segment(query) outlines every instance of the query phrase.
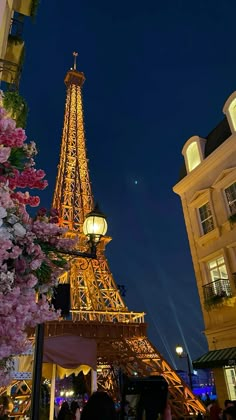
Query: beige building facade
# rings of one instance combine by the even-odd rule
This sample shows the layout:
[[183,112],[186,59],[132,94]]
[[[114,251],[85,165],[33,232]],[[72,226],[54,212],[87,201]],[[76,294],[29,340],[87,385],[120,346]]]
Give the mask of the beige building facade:
[[194,135],[185,144],[182,151],[185,163],[179,181],[173,189],[181,198],[184,216],[198,289],[205,325],[205,333],[209,348],[209,352],[201,357],[193,363],[195,368],[213,368],[218,396],[221,406],[226,398],[236,399],[236,91],[228,99],[223,108],[224,118],[205,139]]
[[3,58],[5,57],[9,32],[10,32],[11,20],[13,16],[13,6],[14,0],[1,0],[0,5],[0,57]]
[[15,85],[16,89],[18,88],[24,57],[24,51],[23,28],[25,16],[33,16],[36,14],[37,6],[37,0],[0,0],[0,80],[8,84]]

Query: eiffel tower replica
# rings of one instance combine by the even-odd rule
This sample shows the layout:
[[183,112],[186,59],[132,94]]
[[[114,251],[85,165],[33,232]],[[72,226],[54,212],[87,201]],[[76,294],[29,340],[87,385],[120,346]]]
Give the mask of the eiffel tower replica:
[[[87,338],[95,339],[97,343],[97,379],[98,389],[105,390],[114,395],[117,393],[117,367],[130,376],[135,372],[138,376],[161,375],[168,381],[170,401],[173,415],[181,417],[206,411],[204,407],[174,370],[147,338],[143,312],[133,312],[128,309],[109,268],[104,252],[106,246],[112,238],[102,237],[97,249],[97,256],[94,260],[68,256],[70,266],[69,270],[60,277],[59,283],[70,283],[72,319],[46,323],[46,336],[55,336],[67,334],[81,336]],[[60,158],[53,201],[53,207],[59,210],[59,224],[68,228],[68,235],[72,237],[79,237],[79,251],[87,251],[86,239],[83,233],[83,225],[86,215],[94,209],[94,203],[89,176],[88,163],[86,151],[82,97],[81,91],[85,78],[84,74],[76,69],[76,59],[77,53],[74,53],[74,67],[67,72],[65,79],[65,84],[67,89]]]

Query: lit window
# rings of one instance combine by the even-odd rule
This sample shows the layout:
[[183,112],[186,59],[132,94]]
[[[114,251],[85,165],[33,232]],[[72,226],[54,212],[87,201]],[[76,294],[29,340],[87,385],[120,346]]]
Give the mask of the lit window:
[[229,107],[229,111],[230,115],[234,130],[236,130],[236,97],[231,103]]
[[235,214],[236,212],[236,182],[235,182],[227,188],[225,189],[225,193],[227,200],[229,208],[231,214]]
[[204,294],[205,301],[209,301],[215,297],[220,298],[228,297],[232,295],[230,283],[224,258],[223,256],[219,256],[219,257],[215,259],[208,262],[207,265],[210,281],[209,283],[203,286]]
[[231,367],[224,367],[224,372],[227,386],[228,392],[229,397],[233,400],[235,400],[236,398],[236,390],[235,386],[236,382],[236,375],[234,366],[229,366]]
[[228,276],[225,261],[223,256],[221,256],[216,259],[209,262],[208,263],[208,267],[211,279],[212,282],[221,279],[228,279]]
[[213,230],[214,229],[214,225],[213,216],[211,211],[210,204],[208,201],[207,203],[202,206],[198,209],[199,211],[200,220],[203,234],[205,234]]
[[198,166],[201,162],[201,160],[197,142],[192,142],[188,147],[186,151],[186,153],[188,164],[189,171],[191,171]]

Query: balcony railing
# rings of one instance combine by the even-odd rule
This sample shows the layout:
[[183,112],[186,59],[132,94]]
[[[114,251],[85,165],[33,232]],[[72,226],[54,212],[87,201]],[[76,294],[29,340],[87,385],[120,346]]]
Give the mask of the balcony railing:
[[13,62],[8,61],[3,59],[0,59],[0,80],[1,80],[12,85],[17,89],[18,88],[21,74],[21,69],[19,65]]
[[225,298],[228,298],[232,296],[232,292],[229,279],[218,279],[214,281],[203,286],[203,290],[205,303],[209,304],[213,304],[221,301]]

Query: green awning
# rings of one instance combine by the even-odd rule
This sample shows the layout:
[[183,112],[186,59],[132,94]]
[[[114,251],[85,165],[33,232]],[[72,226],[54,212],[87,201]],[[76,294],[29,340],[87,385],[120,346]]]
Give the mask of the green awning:
[[236,347],[232,347],[234,348],[229,348],[217,350],[210,351],[201,356],[193,362],[193,368],[198,369],[215,368],[219,367],[236,365]]

